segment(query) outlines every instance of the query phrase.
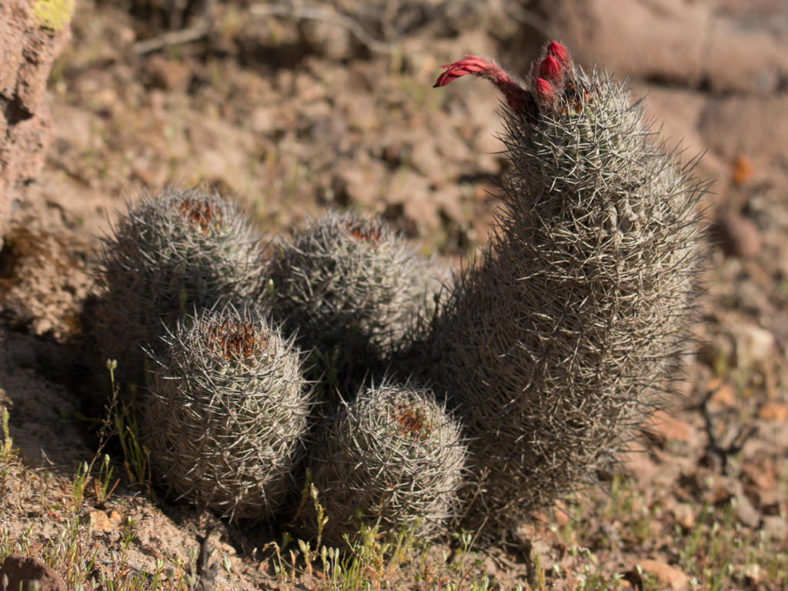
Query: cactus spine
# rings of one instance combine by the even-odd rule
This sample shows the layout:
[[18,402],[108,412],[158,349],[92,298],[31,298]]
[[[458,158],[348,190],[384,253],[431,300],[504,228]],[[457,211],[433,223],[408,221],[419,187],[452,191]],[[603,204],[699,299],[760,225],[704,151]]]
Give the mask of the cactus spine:
[[247,221],[234,205],[223,200],[219,195],[189,190],[168,189],[155,197],[145,195],[120,218],[111,235],[105,239],[100,259],[99,283],[104,288],[96,307],[96,338],[102,355],[118,359],[122,380],[140,384],[144,382],[142,345],[157,347],[163,324],[173,326],[176,319],[194,307],[212,306],[219,300],[239,302],[253,297],[259,290],[261,271],[256,239]]
[[344,534],[352,535],[358,531],[358,522],[380,527],[383,531],[409,527],[417,535],[430,536],[441,532],[447,521],[454,516],[458,505],[458,493],[463,477],[466,449],[460,438],[460,427],[433,398],[430,391],[408,384],[402,386],[385,378],[381,384],[364,388],[327,429],[312,461],[314,481],[329,517],[324,534],[330,543],[340,543]]
[[678,358],[685,345],[693,303],[693,280],[697,277],[702,250],[697,205],[704,190],[644,122],[641,103],[631,104],[626,89],[605,75],[576,67],[563,46],[553,41],[534,64],[526,90],[493,63],[471,56],[447,66],[436,87],[469,73],[492,81],[503,93],[506,103],[504,140],[513,169],[506,182],[504,210],[480,262],[463,273],[422,348],[435,358],[434,381],[442,384],[462,416],[471,448],[472,470],[480,485],[469,514],[477,525],[486,515],[496,531],[515,524],[534,510],[550,506],[556,498],[593,479],[635,433],[670,386]]
[[150,451],[155,477],[169,488],[171,495],[214,510],[225,516],[261,520],[269,520],[290,488],[293,468],[300,457],[310,405],[308,387],[302,375],[301,354],[256,309],[237,309],[227,305],[180,320],[174,331],[168,331],[162,340],[165,347],[162,355],[154,357],[156,367],[149,375],[149,396],[143,422],[143,441]]

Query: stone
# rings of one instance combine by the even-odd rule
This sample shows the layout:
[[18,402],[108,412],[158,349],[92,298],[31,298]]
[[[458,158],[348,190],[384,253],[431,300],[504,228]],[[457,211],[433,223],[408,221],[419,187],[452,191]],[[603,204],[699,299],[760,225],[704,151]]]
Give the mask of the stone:
[[760,231],[754,222],[734,211],[724,211],[718,218],[714,227],[715,237],[726,255],[744,258],[754,257],[760,252],[762,243]]
[[761,170],[774,166],[779,167],[784,156],[785,146],[788,139],[788,121],[784,115],[788,106],[788,96],[778,94],[766,96],[725,96],[708,102],[698,121],[700,135],[706,146],[726,160],[731,162],[745,154],[753,166]]
[[707,391],[712,392],[711,401],[726,406],[734,406],[736,399],[736,395],[732,386],[726,382],[724,382],[719,378],[715,378],[710,380],[707,386]]
[[38,175],[44,163],[46,150],[52,139],[52,125],[48,107],[43,98],[53,62],[70,38],[69,18],[70,14],[67,2],[61,14],[49,15],[45,18],[35,12],[35,3],[27,0],[9,0],[0,4],[0,115],[0,158],[0,238],[5,234],[12,212],[12,203],[21,197],[21,189]]
[[686,531],[692,530],[696,524],[696,518],[695,511],[691,505],[687,503],[677,503],[671,508],[676,522]]
[[732,94],[777,92],[788,69],[788,57],[780,34],[772,32],[778,20],[763,7],[747,4],[747,26],[742,26],[742,18],[719,11],[715,2],[696,2],[689,0],[634,0],[622,3],[615,0],[557,0],[551,4],[550,21],[561,28],[561,38],[574,52],[578,59],[598,62],[620,74],[634,78],[662,80],[678,85],[697,87],[708,84],[713,91]]
[[633,570],[637,565],[645,573],[653,575],[662,586],[661,588],[669,589],[672,591],[683,591],[689,589],[690,577],[680,569],[658,560],[644,559],[640,559],[633,566]]
[[88,515],[89,522],[93,531],[109,532],[118,530],[120,528],[122,521],[122,515],[116,510],[112,510],[108,515],[105,511],[99,510],[92,510]]
[[735,358],[737,367],[747,368],[767,361],[776,351],[776,341],[771,331],[753,324],[742,322],[737,322],[726,326],[726,332],[732,336],[735,344]]
[[776,401],[770,401],[761,406],[758,412],[758,416],[760,419],[777,422],[784,422],[788,421],[788,404]]
[[38,591],[68,591],[65,582],[57,572],[38,559],[17,554],[12,554],[6,558],[0,570],[0,580],[4,584],[3,589],[14,590],[33,591],[34,586],[30,584],[35,581],[39,582]]
[[756,528],[760,525],[761,519],[760,513],[745,494],[742,492],[736,495],[734,503],[734,510],[738,520],[744,525],[750,528]]
[[156,55],[146,61],[145,70],[148,78],[148,82],[151,87],[161,89],[173,91],[184,92],[187,88],[191,74],[189,66],[181,61],[172,60]]
[[646,427],[649,433],[654,436],[657,440],[664,441],[672,440],[685,442],[689,440],[690,432],[690,427],[686,422],[674,417],[663,411],[656,411],[653,415]]

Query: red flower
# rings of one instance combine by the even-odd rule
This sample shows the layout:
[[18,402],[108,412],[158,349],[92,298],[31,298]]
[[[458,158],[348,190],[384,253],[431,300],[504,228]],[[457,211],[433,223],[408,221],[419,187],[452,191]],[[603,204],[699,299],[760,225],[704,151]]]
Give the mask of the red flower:
[[516,111],[523,108],[526,103],[527,91],[518,84],[495,63],[480,57],[467,54],[464,59],[441,67],[445,69],[435,83],[434,87],[444,86],[458,78],[469,74],[489,80],[501,91],[509,107]]

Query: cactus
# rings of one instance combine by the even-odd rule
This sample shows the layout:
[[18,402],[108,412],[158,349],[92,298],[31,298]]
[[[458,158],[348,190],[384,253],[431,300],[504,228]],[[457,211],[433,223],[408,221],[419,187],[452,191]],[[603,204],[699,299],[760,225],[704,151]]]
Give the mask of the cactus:
[[372,526],[378,526],[384,531],[408,528],[416,535],[428,537],[440,533],[448,520],[454,516],[458,505],[458,491],[462,483],[466,449],[460,438],[460,427],[433,398],[431,392],[412,384],[400,385],[385,378],[382,383],[364,388],[350,404],[346,404],[339,416],[324,432],[316,453],[312,459],[313,479],[329,519],[323,533],[328,543],[339,544],[345,534],[351,536],[358,531],[359,522]]
[[672,388],[678,360],[685,347],[693,308],[694,286],[703,252],[697,205],[706,187],[690,175],[692,162],[682,164],[643,120],[642,103],[631,104],[626,89],[603,73],[586,73],[574,64],[564,46],[553,41],[533,65],[526,89],[491,62],[472,56],[448,66],[435,84],[440,87],[467,73],[491,80],[502,92],[506,103],[504,143],[513,168],[505,184],[504,212],[497,218],[495,231],[479,262],[467,269],[433,323],[432,332],[415,350],[434,359],[433,381],[440,384],[463,418],[471,450],[471,469],[479,485],[467,514],[475,526],[487,517],[493,534],[519,523],[533,511],[551,506],[557,498],[593,480],[598,470],[607,467]]
[[291,330],[297,331],[302,347],[329,353],[338,348],[347,363],[363,372],[391,358],[393,353],[406,345],[412,337],[415,327],[431,315],[435,307],[435,296],[441,285],[442,275],[435,264],[412,249],[379,218],[363,217],[353,213],[340,214],[331,212],[294,236],[292,242],[282,244],[271,265],[275,312]]
[[225,201],[218,195],[190,190],[168,189],[156,197],[144,196],[121,217],[111,235],[105,239],[99,267],[99,283],[104,290],[95,306],[95,336],[103,359],[110,357],[118,359],[121,381],[139,384],[144,382],[142,346],[156,347],[164,325],[171,325],[191,307],[211,307],[220,299],[239,303],[259,292],[262,272],[256,238],[244,217],[233,204]]
[[149,373],[149,394],[142,425],[144,445],[149,448],[154,477],[167,487],[171,495],[218,512],[224,516],[264,521],[270,519],[292,485],[292,468],[300,458],[310,406],[309,391],[302,375],[302,360],[299,351],[255,308],[236,309],[229,304],[178,321],[176,329],[163,335],[164,353],[153,356],[156,368]]

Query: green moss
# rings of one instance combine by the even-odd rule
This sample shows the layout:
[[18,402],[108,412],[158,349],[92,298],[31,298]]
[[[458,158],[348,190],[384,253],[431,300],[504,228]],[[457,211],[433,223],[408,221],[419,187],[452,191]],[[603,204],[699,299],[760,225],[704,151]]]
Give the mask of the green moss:
[[33,4],[33,18],[37,26],[50,29],[57,33],[64,29],[70,23],[74,8],[74,0],[36,0]]

